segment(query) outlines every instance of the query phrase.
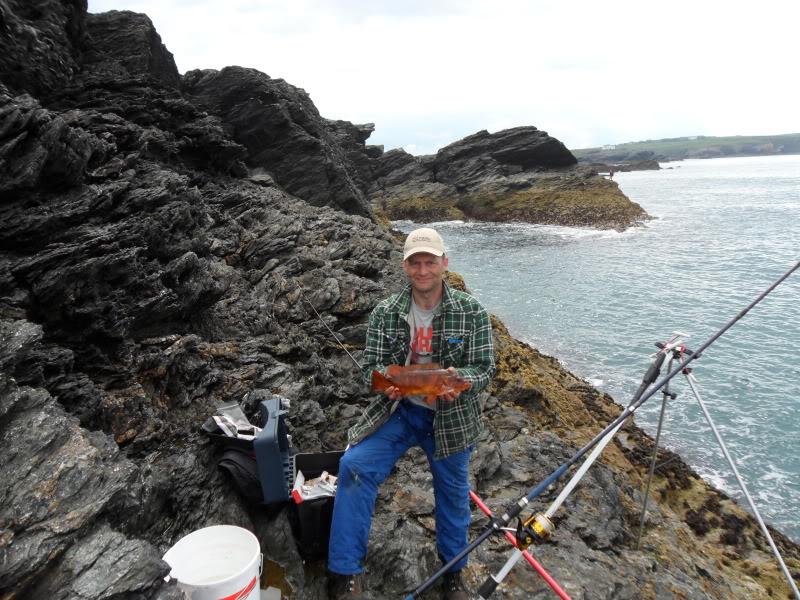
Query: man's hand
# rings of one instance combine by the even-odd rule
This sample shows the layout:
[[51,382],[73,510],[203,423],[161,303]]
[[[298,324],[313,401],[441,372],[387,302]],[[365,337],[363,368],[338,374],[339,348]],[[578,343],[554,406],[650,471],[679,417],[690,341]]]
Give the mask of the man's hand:
[[387,388],[384,392],[387,396],[387,397],[393,401],[397,401],[403,398],[404,394],[397,388],[392,386]]
[[[460,391],[451,390],[438,395],[437,398],[447,402],[452,402],[460,395]],[[455,373],[456,369],[454,367],[450,367],[446,370],[451,373]]]

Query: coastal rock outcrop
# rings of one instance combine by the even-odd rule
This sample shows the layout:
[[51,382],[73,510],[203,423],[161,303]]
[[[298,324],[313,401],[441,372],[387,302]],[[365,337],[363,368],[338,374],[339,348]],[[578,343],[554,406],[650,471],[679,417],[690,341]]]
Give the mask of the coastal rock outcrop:
[[511,221],[618,229],[623,230],[648,218],[644,210],[625,196],[614,183],[597,176],[595,170],[575,168],[577,160],[560,141],[533,127],[517,127],[492,134],[481,131],[439,150],[435,156],[414,157],[401,150],[388,151],[376,161],[370,195],[377,208],[393,219],[408,219],[424,222],[455,219],[468,219],[503,222]]
[[[2,48],[22,48],[27,32],[52,53],[16,53],[0,67],[0,436],[0,597],[64,600],[179,600],[181,593],[163,578],[170,568],[159,557],[182,536],[209,524],[230,523],[256,531],[268,562],[264,582],[282,588],[285,599],[314,600],[324,597],[324,565],[300,560],[284,506],[248,505],[216,466],[220,454],[200,428],[219,403],[235,401],[254,419],[256,392],[280,394],[293,400],[288,416],[294,443],[305,452],[342,449],[347,428],[369,398],[359,372],[327,331],[326,324],[358,359],[370,309],[402,284],[400,243],[372,217],[366,198],[377,173],[401,186],[403,169],[414,179],[430,172],[430,161],[365,145],[372,127],[322,119],[300,90],[247,69],[193,72],[175,81],[169,54],[147,18],[130,12],[86,16],[85,2],[48,0],[35,4],[0,0],[0,15],[13,26],[0,30]],[[644,547],[636,551],[632,533],[642,501],[641,474],[653,442],[631,423],[555,519],[559,530],[553,542],[536,549],[537,557],[575,599],[769,599],[787,594],[748,513],[706,485],[677,458],[659,472]],[[499,373],[485,400],[487,426],[471,467],[475,490],[499,511],[534,486],[620,410],[618,404],[516,339],[494,320]],[[410,452],[380,491],[367,566],[371,599],[402,597],[436,569],[430,479],[423,454]],[[478,549],[465,576],[474,588],[507,557],[509,546],[498,537]],[[530,569],[517,567],[504,586],[505,597],[522,599],[548,594],[546,585]],[[514,180],[519,160],[513,152],[494,159],[498,180]],[[800,568],[797,545],[777,536],[793,570]],[[247,129],[243,114],[273,120],[274,130]],[[304,161],[305,175],[283,163],[282,151]],[[484,159],[461,155],[458,169],[478,168]],[[475,511],[473,533],[487,522]],[[552,489],[533,508],[553,499]]]

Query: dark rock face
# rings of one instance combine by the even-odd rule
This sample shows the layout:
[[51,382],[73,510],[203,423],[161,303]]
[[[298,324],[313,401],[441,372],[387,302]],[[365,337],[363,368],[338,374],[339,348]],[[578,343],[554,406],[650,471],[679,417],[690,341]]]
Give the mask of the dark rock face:
[[15,94],[27,92],[36,96],[45,95],[67,83],[78,70],[76,59],[78,47],[84,36],[86,27],[87,0],[71,0],[40,2],[31,2],[27,0],[0,0],[0,26],[3,30],[2,37],[3,43],[0,55],[0,71],[2,75],[2,84]]
[[0,181],[0,194],[16,194],[39,187],[53,189],[70,187],[82,181],[85,172],[105,162],[111,152],[111,145],[105,140],[92,135],[80,128],[71,124],[69,116],[54,114],[42,108],[37,101],[25,94],[14,99],[0,92],[0,118],[4,132],[0,154],[4,169],[3,177]]
[[316,206],[337,206],[351,213],[370,216],[371,209],[358,180],[351,176],[356,170],[338,142],[342,127],[332,127],[319,114],[305,91],[252,69],[228,67],[218,72],[212,70],[188,72],[184,77],[183,90],[199,105],[213,114],[220,116],[235,140],[248,149],[247,165],[252,169],[267,168],[278,184],[292,194]]
[[526,171],[541,171],[551,168],[565,167],[576,164],[577,160],[561,142],[534,127],[519,127],[490,134],[486,131],[481,131],[443,148],[437,152],[433,165],[436,181],[473,189],[477,185],[483,185],[488,180],[512,177]]
[[[216,467],[219,454],[199,427],[219,402],[238,401],[252,418],[258,393],[278,393],[293,400],[289,416],[294,442],[303,452],[342,449],[346,431],[367,400],[367,391],[352,363],[315,316],[314,308],[358,358],[371,308],[402,284],[399,244],[391,233],[373,221],[357,193],[377,172],[388,182],[404,169],[423,185],[446,186],[434,178],[433,161],[364,145],[372,127],[322,119],[301,90],[244,69],[192,73],[177,87],[169,56],[146,17],[122,12],[72,22],[63,12],[82,5],[55,1],[37,3],[38,18],[25,6],[0,0],[4,23],[41,20],[37,41],[52,48],[49,62],[27,64],[24,52],[2,65],[0,106],[0,458],[0,597],[54,600],[178,600],[183,596],[162,578],[170,569],[159,557],[181,537],[201,527],[225,522],[255,530],[288,598],[308,600],[323,598],[324,565],[302,563],[291,535],[285,507],[248,506]],[[745,513],[726,500],[712,504],[720,519],[705,518],[711,504],[686,495],[697,479],[673,465],[660,492],[671,504],[653,505],[648,520],[650,550],[634,552],[630,532],[642,499],[636,472],[650,447],[646,436],[629,425],[625,445],[610,447],[608,462],[593,469],[556,518],[559,529],[555,542],[536,549],[537,557],[575,599],[767,598],[766,585],[783,594],[779,583],[757,583],[730,566],[745,555],[762,565],[769,563]],[[485,399],[487,427],[472,463],[473,487],[499,511],[537,484],[620,409],[611,400],[510,336],[495,322],[500,374]],[[411,451],[380,491],[368,561],[369,599],[402,597],[436,569],[430,476],[423,455]],[[465,575],[473,588],[507,558],[509,546],[500,537],[481,546]],[[535,598],[550,592],[530,569],[518,567],[504,586],[507,598]],[[518,153],[500,151],[497,170],[523,169]],[[17,48],[17,25],[0,30],[2,48]],[[306,175],[281,161],[277,147],[305,162]],[[464,150],[452,162],[469,171],[482,161]],[[271,124],[262,130],[247,129],[245,114]],[[539,509],[556,496],[552,489],[536,501]],[[693,509],[686,525],[675,505]],[[796,562],[797,550],[783,538],[780,542]],[[475,512],[473,533],[488,522]]]
[[151,75],[166,86],[177,88],[180,84],[180,76],[172,55],[163,44],[151,21],[146,15],[125,11],[111,11],[106,13],[91,15],[88,20],[88,40],[81,58],[82,66],[91,65],[91,69],[96,72],[102,70],[107,77]]
[[373,193],[392,193],[397,187],[433,183],[452,187],[463,192],[473,191],[489,185],[511,187],[522,182],[533,173],[549,169],[574,165],[577,161],[561,142],[534,127],[520,127],[491,134],[484,130],[440,149],[435,156],[417,158],[400,149],[384,153],[373,168]]
[[598,150],[591,153],[578,159],[580,163],[605,164],[617,165],[632,164],[648,161],[659,161],[668,160],[667,156],[646,150],[635,150],[616,149],[612,150]]
[[653,160],[648,159],[629,162],[613,163],[609,164],[603,163],[590,163],[585,166],[599,173],[603,172],[607,173],[612,169],[616,172],[627,172],[645,170],[661,170],[659,160]]

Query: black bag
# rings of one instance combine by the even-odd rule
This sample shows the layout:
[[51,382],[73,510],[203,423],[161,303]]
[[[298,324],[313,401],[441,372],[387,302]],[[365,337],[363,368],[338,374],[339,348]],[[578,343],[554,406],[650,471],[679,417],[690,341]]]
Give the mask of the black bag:
[[218,465],[221,470],[228,473],[240,494],[249,502],[256,504],[263,503],[263,493],[256,462],[255,456],[238,447],[227,447],[224,451]]

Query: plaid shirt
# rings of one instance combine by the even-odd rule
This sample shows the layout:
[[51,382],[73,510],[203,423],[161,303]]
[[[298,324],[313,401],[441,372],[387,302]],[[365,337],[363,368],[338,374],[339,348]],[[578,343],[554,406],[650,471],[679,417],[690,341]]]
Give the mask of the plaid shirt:
[[[442,300],[434,313],[433,324],[434,335],[432,340],[433,362],[445,367],[456,367],[459,374],[471,382],[471,387],[462,392],[454,402],[437,400],[434,428],[436,449],[434,459],[440,459],[462,451],[475,442],[483,429],[479,392],[488,386],[495,371],[492,331],[488,314],[478,301],[469,294],[451,289],[445,282]],[[365,379],[370,383],[372,370],[377,370],[383,374],[389,365],[405,365],[411,342],[410,328],[407,318],[411,308],[411,287],[409,283],[401,292],[386,299],[377,305],[371,314],[368,328],[362,369]],[[348,431],[349,444],[356,444],[381,426],[391,414],[394,402],[383,394],[370,403],[355,426]]]

